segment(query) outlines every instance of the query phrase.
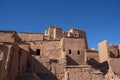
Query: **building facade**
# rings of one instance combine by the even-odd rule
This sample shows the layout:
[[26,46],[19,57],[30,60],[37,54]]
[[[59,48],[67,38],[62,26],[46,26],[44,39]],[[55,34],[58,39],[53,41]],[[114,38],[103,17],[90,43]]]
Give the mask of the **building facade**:
[[[111,60],[109,65],[113,64],[116,59],[118,61],[120,56],[119,53],[120,49],[119,45],[118,47],[105,46],[108,44],[105,42],[101,42],[99,46],[99,51],[93,49],[89,49],[87,41],[86,32],[82,30],[73,28],[66,32],[63,32],[61,28],[53,27],[55,26],[51,26],[46,29],[45,34],[41,33],[35,33],[21,32],[17,34],[15,31],[0,31],[0,37],[1,35],[0,42],[0,80],[105,80],[106,71],[108,72],[110,66],[103,65],[106,60],[108,63],[111,56],[108,55],[114,54],[115,56],[115,60],[112,59]],[[113,67],[112,67],[114,74],[117,70]],[[102,70],[103,68],[107,70]],[[116,73],[119,74],[119,71]],[[106,57],[101,57],[104,56]]]

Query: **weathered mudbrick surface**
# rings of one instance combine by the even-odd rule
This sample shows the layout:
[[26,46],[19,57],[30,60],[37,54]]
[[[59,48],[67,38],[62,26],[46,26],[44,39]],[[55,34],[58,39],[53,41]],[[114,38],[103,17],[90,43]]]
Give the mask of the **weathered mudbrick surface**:
[[55,26],[51,26],[46,29],[45,34],[41,33],[35,33],[21,32],[17,34],[17,32],[13,31],[0,31],[0,80],[120,80],[120,45],[109,45],[107,41],[108,40],[103,41],[98,44],[98,51],[93,48],[88,48],[87,38],[86,36],[86,32],[82,30],[73,28],[66,32],[63,32],[61,28],[53,27]]

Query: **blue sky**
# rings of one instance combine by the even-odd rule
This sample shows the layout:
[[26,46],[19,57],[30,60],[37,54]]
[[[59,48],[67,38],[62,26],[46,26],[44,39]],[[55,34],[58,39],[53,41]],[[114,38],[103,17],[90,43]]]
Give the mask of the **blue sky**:
[[73,27],[85,30],[87,34],[88,42],[90,48],[94,47],[97,48],[98,42],[100,42],[104,40],[109,40],[109,43],[118,44],[120,43],[120,19],[120,0],[0,0],[0,29],[3,30],[15,30],[18,32],[44,32],[44,31],[48,26],[52,25],[63,28],[63,31],[66,31]]

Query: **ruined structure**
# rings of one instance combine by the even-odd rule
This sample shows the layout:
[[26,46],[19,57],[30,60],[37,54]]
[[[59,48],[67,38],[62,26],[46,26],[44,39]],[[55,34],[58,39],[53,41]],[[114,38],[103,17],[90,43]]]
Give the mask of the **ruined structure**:
[[[113,78],[115,73],[115,75],[120,75],[120,71],[119,64],[116,65],[116,62],[120,63],[119,61],[120,59],[120,46],[118,45],[109,45],[108,47],[107,41],[104,41],[99,44],[99,51],[93,49],[89,49],[87,41],[86,32],[82,30],[76,29],[72,29],[67,32],[63,32],[61,28],[53,27],[55,26],[51,26],[46,29],[45,34],[39,33],[35,33],[21,32],[17,34],[15,31],[0,31],[0,37],[1,35],[0,42],[0,80],[104,80],[106,79],[106,75],[111,74]],[[112,77],[108,76],[107,79]],[[112,66],[115,65],[117,66]]]

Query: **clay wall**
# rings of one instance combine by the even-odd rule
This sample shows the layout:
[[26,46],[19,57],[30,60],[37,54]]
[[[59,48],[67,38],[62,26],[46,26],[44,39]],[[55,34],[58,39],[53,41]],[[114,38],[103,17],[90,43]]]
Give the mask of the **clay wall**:
[[108,52],[110,53],[108,53],[110,58],[120,58],[120,54],[119,45],[109,45],[108,48]]
[[[49,38],[49,40],[54,40],[52,39],[56,40],[60,40],[62,37],[66,37],[77,38],[85,39],[86,41],[87,42],[86,34],[85,31],[77,29],[72,29],[67,32],[62,32],[62,30],[63,29],[59,28],[53,26],[52,26],[48,27],[48,28],[45,32],[45,36],[48,36]],[[86,43],[86,44],[87,44],[87,43]]]
[[118,45],[118,55],[120,59],[120,45]]
[[53,26],[52,26],[48,27],[48,28],[45,32],[45,36],[48,36],[49,37],[49,41],[50,40],[54,39],[55,35],[55,27]]
[[91,65],[92,67],[99,68],[100,64],[99,58],[99,54],[98,51],[90,50],[86,50],[86,57],[87,59],[86,60],[87,64]]
[[40,53],[41,54],[36,56],[42,56],[43,55],[47,56],[51,58],[58,58],[58,59],[62,57],[61,43],[61,41],[57,41],[53,40],[55,41],[51,40],[53,41],[43,41],[33,42],[29,42],[31,50],[31,54],[36,55],[37,50],[39,50]]
[[4,55],[3,51],[0,51],[0,60],[3,60],[3,55]]
[[[30,54],[33,56],[29,56],[29,64],[28,62],[29,66],[28,68],[29,70],[27,71],[34,72],[37,74],[38,74],[39,77],[44,80],[49,80],[47,79],[52,80],[52,79],[57,80],[62,80],[64,76],[64,71],[65,59],[63,58],[62,47],[61,41],[57,40],[59,41],[55,40],[50,40],[52,41],[41,41],[33,42],[29,42],[31,50],[30,49]],[[40,55],[36,55],[36,50],[40,49],[38,50],[40,50]]]
[[85,31],[84,31],[77,29],[72,29],[67,32],[69,32],[73,34],[71,37],[77,37],[82,39],[86,39],[86,35]]
[[78,65],[81,64],[79,65],[85,64],[85,48],[86,50],[85,40],[81,39],[68,38],[64,38],[60,41],[62,41],[63,48],[63,52],[66,54],[67,60],[67,64],[70,65]]
[[36,41],[43,40],[43,34],[39,33],[28,33],[22,32],[18,34],[19,36],[22,40],[23,41]]
[[22,40],[18,37],[16,32],[14,31],[0,31],[0,35],[1,39],[0,37],[0,42],[8,42],[15,43],[13,42],[17,43],[20,43],[21,41]]
[[104,78],[102,74],[102,73],[99,72],[95,73],[97,72],[93,72],[92,68],[90,66],[84,65],[80,65],[82,66],[66,66],[65,80],[104,80]]
[[104,40],[104,41],[98,44],[99,54],[100,63],[102,63],[106,61],[109,61],[108,51],[107,44],[108,46],[107,41],[108,40]]
[[120,65],[120,54],[119,49],[120,51],[119,46],[120,45],[108,45],[108,53],[110,61],[110,65],[112,70],[116,75],[120,76],[120,67],[119,69]]
[[[4,71],[5,67],[6,63],[5,65],[6,62],[5,61],[6,59],[4,57],[6,56],[7,59],[8,48],[8,47],[2,44],[0,44],[0,80],[5,80],[2,78],[6,76],[5,75],[6,73]],[[3,75],[3,73],[4,73],[4,74]]]
[[36,56],[30,56],[29,59],[30,63],[29,61],[29,67],[28,68],[30,72],[34,72],[35,73],[43,80],[63,80],[64,76],[64,63],[61,63],[60,60],[56,59],[51,59],[48,57],[44,56],[40,57]]
[[[84,39],[85,40],[85,44],[86,44],[88,50],[88,45],[87,41],[86,32],[82,30],[76,29],[72,28],[74,29],[72,29],[68,31],[69,35],[68,33],[69,37],[76,38]],[[70,35],[70,33],[71,33],[71,34]]]
[[62,34],[62,29],[60,28],[55,28],[55,37],[53,37],[57,40],[60,40],[61,39],[63,35]]
[[2,65],[2,70],[0,79],[3,80],[16,80],[21,78],[24,74],[26,70],[27,60],[27,53],[29,53],[21,49],[16,45],[8,44],[3,44],[6,45],[6,49],[7,49],[5,53],[4,53]]
[[120,59],[120,54],[119,49],[120,51],[119,46],[120,45],[108,45],[108,53],[110,61],[110,65],[113,72],[115,74],[119,76],[120,76],[120,67],[119,69],[120,63],[119,65]]
[[[87,59],[88,58],[99,58],[99,56],[98,51],[90,50],[86,50]],[[99,61],[99,60],[98,59],[98,61]]]
[[19,62],[18,60],[19,64],[18,62],[19,66],[19,72],[20,70],[19,76],[22,77],[23,77],[26,72],[27,68],[27,61],[29,50],[29,45],[27,44],[20,44],[22,45],[18,45],[19,49],[19,56],[18,54],[19,58]]
[[110,65],[112,69],[112,70],[116,75],[120,76],[120,58],[111,58],[110,61]]
[[72,28],[74,29],[69,30],[68,33],[69,37],[76,38],[85,39],[85,42],[88,50],[88,45],[87,41],[86,32],[82,30],[76,29]]
[[120,50],[120,43],[118,46],[119,52]]
[[62,35],[62,30],[63,29],[59,28],[53,26],[52,26],[48,27],[48,28],[45,32],[45,36],[48,36],[49,38],[49,40],[60,40],[62,38],[63,34]]

